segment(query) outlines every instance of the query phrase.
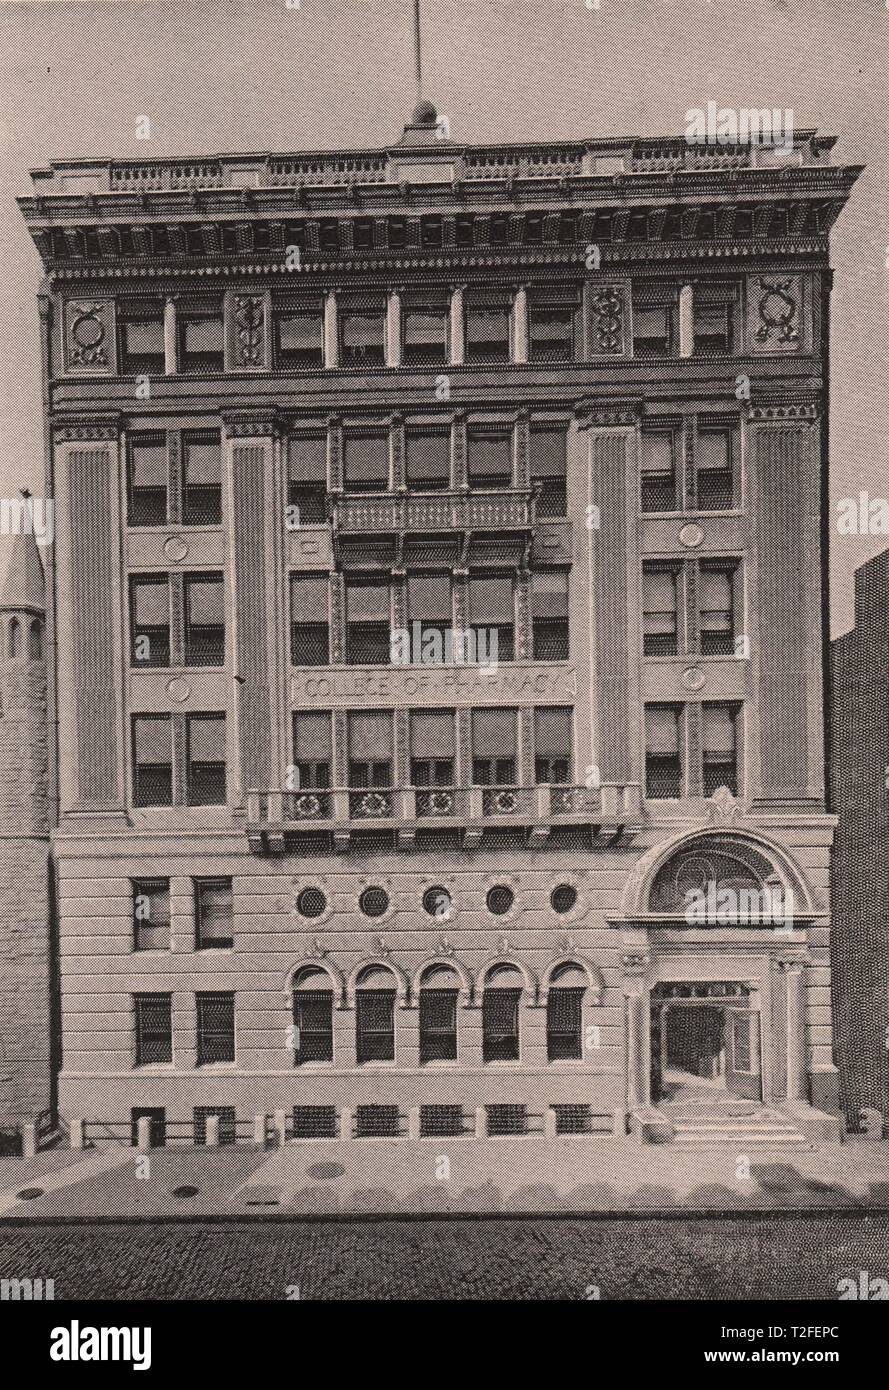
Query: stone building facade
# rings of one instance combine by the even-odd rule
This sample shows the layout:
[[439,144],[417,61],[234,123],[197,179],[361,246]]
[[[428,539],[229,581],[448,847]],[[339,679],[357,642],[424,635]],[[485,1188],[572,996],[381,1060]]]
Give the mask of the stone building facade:
[[855,576],[855,627],[832,642],[831,779],[832,807],[839,817],[832,862],[833,936],[833,976],[838,1060],[841,1076],[843,1106],[849,1126],[869,1128],[864,1110],[875,1110],[885,1118],[889,1113],[889,887],[886,880],[887,830],[886,807],[889,783],[889,720],[887,716],[886,675],[889,659],[889,551],[882,552],[861,566]]
[[52,836],[59,895],[63,1116],[118,1127],[148,1114],[158,1135],[200,1133],[212,1110],[229,1136],[258,1114],[284,1111],[295,1135],[634,1130],[677,1100],[731,1097],[804,1110],[837,1108],[831,1025],[828,860],[834,822],[825,807],[822,707],[823,510],[830,233],[858,171],[830,166],[831,139],[800,131],[792,153],[651,139],[470,147],[444,140],[434,110],[422,104],[398,145],[382,150],[125,163],[66,161],[38,171],[21,207],[47,272],[40,294],[56,536],[49,607],[59,734],[50,751],[59,800]]

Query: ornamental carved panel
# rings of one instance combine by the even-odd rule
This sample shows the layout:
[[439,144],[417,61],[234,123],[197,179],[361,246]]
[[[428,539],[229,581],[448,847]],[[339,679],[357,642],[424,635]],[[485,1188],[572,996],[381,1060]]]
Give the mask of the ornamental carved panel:
[[623,285],[588,285],[589,356],[612,355],[624,355],[626,350],[627,326],[626,291]]
[[748,277],[747,288],[747,333],[749,350],[759,353],[782,353],[807,351],[811,336],[805,282],[805,277],[777,272],[759,274]]
[[85,298],[68,301],[65,305],[63,328],[63,346],[65,370],[75,373],[97,373],[112,374],[116,372],[115,307],[113,300]]
[[243,294],[235,293],[229,299],[229,348],[231,368],[235,370],[267,370],[269,363],[268,340],[269,336],[267,295],[259,294]]

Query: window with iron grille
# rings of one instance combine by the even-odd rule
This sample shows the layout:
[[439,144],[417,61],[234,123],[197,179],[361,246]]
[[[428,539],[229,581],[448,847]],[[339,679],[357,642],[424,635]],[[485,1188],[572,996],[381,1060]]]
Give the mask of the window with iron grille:
[[172,1033],[172,996],[168,993],[153,994],[135,994],[134,999],[135,1027],[135,1065],[140,1066],[173,1062]]
[[180,310],[177,314],[178,365],[180,373],[220,372],[224,371],[224,329],[221,309],[209,304],[206,308]]
[[569,784],[571,775],[573,734],[573,709],[568,707],[535,708],[534,715],[535,762],[535,781],[539,784]]
[[646,512],[671,512],[677,510],[677,474],[678,438],[675,429],[643,429],[641,433],[641,511]]
[[297,990],[294,995],[293,1018],[296,1031],[297,1045],[294,1050],[295,1065],[299,1066],[308,1063],[333,1061],[333,995],[331,990]]
[[131,437],[128,447],[128,522],[130,526],[163,526],[167,524],[168,514],[168,460],[165,434],[160,434]]
[[724,785],[734,795],[738,794],[737,737],[737,720],[740,706],[733,703],[704,703],[702,709],[702,776],[704,796],[711,796]]
[[194,880],[195,906],[195,949],[232,949],[234,944],[233,921],[233,895],[231,878],[212,878]]
[[294,666],[323,666],[329,664],[330,651],[329,600],[329,577],[327,573],[300,573],[291,575],[290,586],[291,650],[291,661]]
[[592,1116],[590,1104],[557,1104],[552,1107],[555,1113],[556,1125],[556,1134],[586,1134],[592,1132]]
[[519,1104],[495,1104],[486,1106],[487,1114],[487,1131],[489,1136],[514,1135],[522,1135],[528,1133],[528,1123],[527,1106]]
[[569,644],[568,587],[569,583],[568,570],[535,570],[531,576],[531,606],[533,653],[534,659],[540,661],[568,660],[569,656]]
[[164,668],[170,666],[170,592],[168,575],[130,577],[131,664],[135,667]]
[[677,798],[682,795],[683,783],[683,763],[681,751],[681,705],[663,704],[645,705],[646,757],[646,796],[653,798]]
[[160,375],[165,373],[164,307],[162,300],[128,300],[124,298],[118,302],[117,314],[118,330],[118,355],[121,375]]
[[547,1051],[548,1061],[572,1059],[578,1060],[582,1058],[582,1004],[584,992],[583,988],[550,987],[547,996]]
[[196,993],[197,1019],[197,1035],[196,1062],[198,1066],[235,1061],[235,998],[233,993]]
[[327,520],[327,437],[323,430],[295,435],[289,440],[288,459],[288,507],[297,508],[292,522],[298,526],[325,524]]
[[643,653],[647,656],[675,655],[678,651],[677,589],[678,567],[672,564],[653,562],[643,564],[642,579],[643,621]]
[[185,435],[182,442],[182,524],[188,526],[211,526],[220,524],[222,517],[222,468],[220,436],[216,433]]
[[172,730],[170,715],[139,715],[132,718],[133,752],[133,803],[135,807],[168,806],[173,804],[172,763]]
[[458,991],[451,989],[420,988],[419,1000],[420,1064],[436,1061],[456,1061],[458,1056],[457,1043],[457,1007]]
[[398,1137],[400,1132],[400,1114],[398,1106],[380,1105],[358,1105],[355,1112],[355,1129],[356,1137]]
[[462,1104],[420,1105],[420,1137],[452,1137],[462,1135],[465,1131]]
[[483,993],[482,1023],[483,1031],[483,1062],[518,1061],[520,1056],[519,1033],[519,1006],[521,993],[520,989],[486,988]]
[[451,443],[449,427],[414,428],[409,426],[405,432],[405,468],[407,487],[413,491],[445,491],[450,487],[451,471]]
[[391,584],[388,576],[369,576],[347,576],[345,584],[346,638],[346,659],[348,664],[389,665],[391,655],[392,607]]
[[332,1106],[309,1106],[302,1105],[293,1107],[293,1135],[294,1139],[329,1138],[337,1138],[338,1120],[336,1108]]
[[184,584],[184,602],[185,664],[189,666],[217,667],[225,664],[225,605],[223,575],[219,573],[185,575]]
[[196,1146],[204,1146],[207,1142],[207,1120],[214,1117],[219,1118],[219,1128],[218,1133],[220,1145],[236,1144],[236,1107],[211,1107],[201,1106],[193,1108],[194,1142]]
[[187,764],[186,804],[191,806],[202,805],[225,805],[227,792],[226,763],[226,718],[224,714],[201,714],[187,717],[186,722]]
[[307,306],[303,308],[278,308],[273,315],[273,336],[275,364],[278,370],[297,371],[321,368],[324,364],[324,320],[322,307]]
[[395,992],[391,990],[359,989],[356,993],[356,1058],[358,1063],[381,1061],[395,1061],[395,1037],[394,1026]]
[[133,919],[133,942],[135,950],[169,950],[171,943],[170,892],[169,879],[132,880]]
[[529,468],[531,484],[537,489],[536,515],[538,519],[567,517],[567,430],[564,426],[537,424],[530,429],[530,453]]

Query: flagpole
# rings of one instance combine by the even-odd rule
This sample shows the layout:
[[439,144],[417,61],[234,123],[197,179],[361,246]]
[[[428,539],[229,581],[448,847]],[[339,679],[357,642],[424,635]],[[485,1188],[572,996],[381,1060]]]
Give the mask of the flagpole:
[[422,98],[422,75],[421,52],[420,5],[420,0],[414,0],[414,37],[415,59],[415,73],[417,100],[418,105]]

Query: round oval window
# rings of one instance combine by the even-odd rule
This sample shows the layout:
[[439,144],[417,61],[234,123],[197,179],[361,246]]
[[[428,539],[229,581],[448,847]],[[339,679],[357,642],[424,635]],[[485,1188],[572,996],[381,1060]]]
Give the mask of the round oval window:
[[326,910],[327,902],[326,897],[320,889],[314,888],[304,888],[297,897],[297,910],[303,918],[314,919],[320,917]]
[[427,914],[440,920],[447,919],[451,916],[452,902],[451,896],[447,890],[439,885],[427,889],[423,896],[422,905]]
[[382,887],[370,887],[363,891],[359,899],[359,907],[363,914],[370,918],[377,918],[383,916],[389,908],[389,896]]
[[550,899],[552,908],[556,913],[563,914],[570,912],[576,904],[578,896],[577,891],[571,884],[561,884],[554,889]]
[[511,889],[502,884],[490,889],[487,895],[487,905],[489,912],[495,915],[504,915],[510,911],[514,901],[514,895]]

